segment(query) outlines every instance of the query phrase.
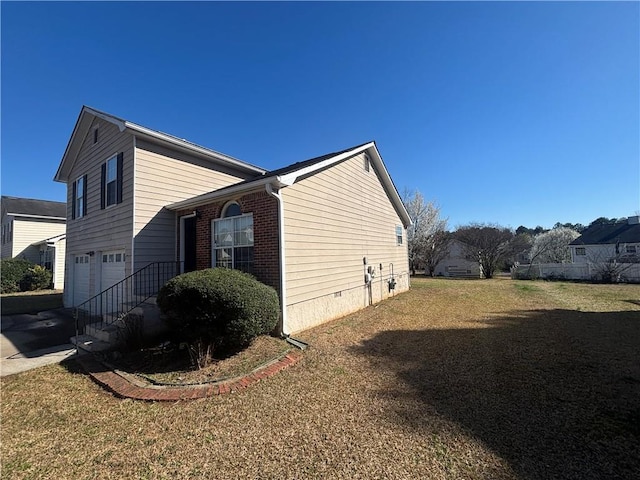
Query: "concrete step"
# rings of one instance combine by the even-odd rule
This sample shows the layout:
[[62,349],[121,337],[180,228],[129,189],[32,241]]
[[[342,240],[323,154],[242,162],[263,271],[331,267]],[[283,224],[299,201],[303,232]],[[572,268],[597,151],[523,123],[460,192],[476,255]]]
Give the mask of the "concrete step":
[[74,345],[78,348],[79,354],[81,349],[87,352],[101,352],[109,350],[113,348],[111,344],[101,341],[90,335],[83,334],[83,335],[74,336],[70,338],[70,343]]
[[112,344],[114,345],[118,342],[119,330],[118,326],[114,324],[110,325],[99,324],[90,324],[85,326],[85,334],[95,338],[100,341]]

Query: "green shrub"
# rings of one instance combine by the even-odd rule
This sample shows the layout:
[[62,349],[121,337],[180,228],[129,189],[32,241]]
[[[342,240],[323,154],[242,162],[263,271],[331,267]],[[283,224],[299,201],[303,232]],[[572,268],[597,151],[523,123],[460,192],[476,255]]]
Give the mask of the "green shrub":
[[157,302],[166,317],[169,327],[179,335],[180,339],[192,344],[200,343],[218,349],[232,350],[247,346],[257,336],[269,333],[276,327],[279,316],[279,302],[277,294],[273,288],[261,283],[250,275],[236,270],[216,268],[187,273],[174,278],[162,287],[158,295]]
[[1,293],[11,293],[20,291],[21,284],[30,268],[36,265],[27,260],[19,258],[12,258],[10,259],[2,259],[0,263],[0,285]]
[[46,289],[50,288],[52,284],[52,272],[41,266],[37,265],[33,265],[26,272],[20,283],[20,287],[22,291],[30,291]]

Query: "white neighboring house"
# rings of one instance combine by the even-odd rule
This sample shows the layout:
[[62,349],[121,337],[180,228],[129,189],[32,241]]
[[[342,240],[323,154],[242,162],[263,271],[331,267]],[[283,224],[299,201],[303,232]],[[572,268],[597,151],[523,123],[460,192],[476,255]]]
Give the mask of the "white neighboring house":
[[632,216],[622,223],[602,224],[594,225],[585,230],[582,235],[570,243],[572,262],[576,264],[599,263],[615,260],[619,263],[638,263],[640,259],[640,216]]
[[64,285],[64,269],[66,226],[66,203],[60,202],[5,196],[1,196],[1,204],[2,216],[1,225],[1,258],[23,258],[46,267],[53,272],[54,289],[62,289]]
[[448,253],[446,257],[438,263],[434,271],[434,275],[438,276],[464,278],[482,278],[482,273],[479,261],[470,260],[467,251],[468,248],[466,244],[456,239],[452,239],[448,245]]

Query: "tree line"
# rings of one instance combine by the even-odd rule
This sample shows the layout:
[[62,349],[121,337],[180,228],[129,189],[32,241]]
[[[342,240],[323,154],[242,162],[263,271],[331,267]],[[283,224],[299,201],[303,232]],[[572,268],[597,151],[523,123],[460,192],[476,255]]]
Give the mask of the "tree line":
[[495,224],[485,223],[472,223],[458,227],[453,231],[448,231],[448,219],[441,216],[440,206],[431,201],[426,201],[419,191],[405,189],[402,196],[403,202],[413,223],[407,230],[410,269],[413,274],[424,271],[428,275],[433,276],[437,265],[447,256],[453,239],[460,241],[464,247],[464,253],[467,259],[479,262],[485,278],[492,278],[497,271],[506,270],[516,262],[559,263],[572,261],[568,244],[578,237],[585,230],[593,225],[626,221],[626,219],[599,217],[587,226],[577,223],[556,223],[550,230],[539,226],[532,228],[521,226],[515,230]]

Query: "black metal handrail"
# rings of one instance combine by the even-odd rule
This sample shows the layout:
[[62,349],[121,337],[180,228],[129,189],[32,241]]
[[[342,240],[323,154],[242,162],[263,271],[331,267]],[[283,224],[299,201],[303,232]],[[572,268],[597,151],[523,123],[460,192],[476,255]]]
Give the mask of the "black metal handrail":
[[88,324],[99,331],[121,320],[134,309],[158,293],[160,289],[166,282],[180,273],[182,262],[174,261],[172,262],[153,262],[75,307],[74,312],[76,335],[77,343],[80,335],[85,334]]

